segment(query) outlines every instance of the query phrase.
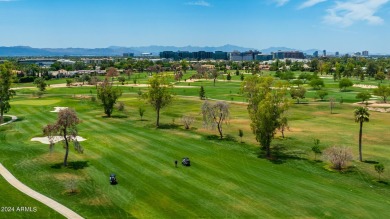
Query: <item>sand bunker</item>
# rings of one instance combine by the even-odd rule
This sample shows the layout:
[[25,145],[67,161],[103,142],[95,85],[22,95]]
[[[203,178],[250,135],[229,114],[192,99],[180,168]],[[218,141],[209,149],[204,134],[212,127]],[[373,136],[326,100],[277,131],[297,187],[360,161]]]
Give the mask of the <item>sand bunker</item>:
[[62,110],[65,109],[69,108],[67,107],[54,107],[54,110],[49,112],[57,112],[57,113]]
[[372,85],[357,84],[354,84],[353,87],[358,87],[363,88],[374,89],[378,88],[378,86]]
[[[50,144],[48,137],[35,137],[37,138],[32,138],[31,141],[38,141],[44,144]],[[61,136],[54,136],[54,143],[56,143],[64,140],[65,139]],[[77,136],[76,138],[79,142],[87,140],[87,139],[82,138],[84,137]]]

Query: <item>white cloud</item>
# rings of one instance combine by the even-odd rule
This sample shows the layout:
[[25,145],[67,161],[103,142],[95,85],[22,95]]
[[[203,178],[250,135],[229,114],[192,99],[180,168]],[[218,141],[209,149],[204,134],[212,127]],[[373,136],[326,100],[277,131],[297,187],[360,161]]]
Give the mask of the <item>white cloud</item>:
[[311,7],[320,3],[327,1],[328,0],[307,0],[298,7],[300,9],[302,9],[306,8]]
[[282,6],[289,2],[289,0],[273,0],[273,3],[274,1],[277,5],[278,6]]
[[209,7],[212,5],[208,2],[203,0],[197,0],[199,1],[188,2],[185,4],[189,5],[198,6]]
[[389,2],[389,0],[349,0],[341,2],[336,1],[335,5],[327,10],[327,14],[324,18],[324,23],[335,24],[344,27],[351,26],[356,22],[363,21],[367,22],[373,25],[378,25],[383,23],[383,19],[375,14],[382,6]]

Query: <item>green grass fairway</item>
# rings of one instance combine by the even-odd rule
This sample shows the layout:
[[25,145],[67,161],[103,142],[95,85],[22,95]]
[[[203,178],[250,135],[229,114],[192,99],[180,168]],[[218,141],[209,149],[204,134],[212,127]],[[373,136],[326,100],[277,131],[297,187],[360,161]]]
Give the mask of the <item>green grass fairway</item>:
[[0,200],[0,205],[1,209],[0,214],[0,218],[60,218],[64,218],[63,216],[57,213],[57,212],[24,194],[20,192],[9,184],[3,177],[0,177],[0,189],[1,193]]
[[[362,163],[353,160],[350,168],[341,173],[330,169],[327,162],[315,162],[311,149],[314,137],[320,139],[322,149],[335,145],[344,145],[352,148],[356,159],[357,153],[358,124],[353,121],[354,106],[348,103],[356,101],[352,95],[347,96],[347,103],[335,105],[334,114],[330,114],[328,103],[308,99],[306,104],[293,104],[289,114],[291,129],[283,140],[278,133],[273,143],[276,160],[263,159],[259,146],[251,132],[244,99],[237,94],[240,83],[219,81],[215,88],[210,80],[192,83],[198,88],[174,88],[177,94],[173,104],[162,112],[161,118],[162,128],[154,128],[155,112],[138,98],[138,88],[124,88],[124,94],[119,101],[126,103],[125,112],[114,112],[113,118],[105,118],[102,107],[86,98],[76,98],[75,94],[89,95],[91,90],[96,94],[92,87],[51,89],[40,99],[31,97],[27,90],[13,99],[10,114],[20,117],[15,123],[0,128],[0,162],[21,181],[30,187],[52,198],[70,208],[85,218],[387,218],[390,213],[390,179],[389,175],[390,163],[388,159],[390,154],[388,128],[390,124],[390,114],[371,113],[371,122],[364,124],[363,158],[370,162]],[[66,106],[74,108],[83,122],[78,126],[79,135],[89,140],[80,143],[85,149],[84,154],[76,154],[72,148],[69,156],[70,168],[61,168],[64,152],[61,142],[57,144],[54,152],[50,154],[47,145],[29,141],[33,137],[42,136],[42,126],[55,121],[57,114],[49,112],[56,106]],[[229,125],[224,126],[224,132],[238,140],[219,140],[214,137],[218,132],[203,129],[200,112],[201,102],[198,97],[198,89],[202,82],[206,89],[206,95],[214,99],[233,100],[241,103],[231,103],[231,119]],[[1,201],[7,200],[7,205],[15,205],[24,199],[23,205],[32,206],[39,205],[15,191],[0,178]],[[197,119],[191,130],[184,130],[180,118],[186,114],[194,115]],[[27,217],[32,218],[59,217],[50,210],[40,207],[40,211]],[[375,161],[385,164],[385,171],[382,175],[382,183],[378,182],[374,167]],[[191,159],[192,167],[174,167],[174,161],[187,156]],[[71,181],[77,181],[77,194],[68,194],[66,186]],[[109,184],[109,173],[116,173],[119,184],[114,186]],[[141,105],[146,106],[144,121],[140,120],[137,109]],[[240,143],[238,129],[244,130],[244,143]],[[336,87],[332,92],[339,95]]]

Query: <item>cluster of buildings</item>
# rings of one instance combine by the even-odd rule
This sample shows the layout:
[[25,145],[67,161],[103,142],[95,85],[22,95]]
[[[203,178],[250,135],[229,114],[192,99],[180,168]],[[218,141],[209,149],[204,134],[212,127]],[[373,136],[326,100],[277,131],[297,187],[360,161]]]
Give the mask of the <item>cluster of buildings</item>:
[[[352,56],[359,57],[369,57],[369,52],[366,50],[361,52],[356,52],[352,54]],[[316,58],[320,57],[320,56],[319,51],[315,51],[313,54],[313,57]],[[327,57],[328,55],[327,56],[327,51],[325,50],[322,51],[322,55],[321,57]],[[340,57],[340,53],[339,52],[335,52],[334,55],[330,55],[328,56]],[[351,54],[346,54],[344,55],[348,56]]]
[[205,60],[209,59],[220,60],[228,60],[228,53],[226,52],[220,51],[212,52],[200,51],[196,52],[182,51],[175,52],[171,51],[162,51],[164,52],[160,52],[160,58],[163,59],[181,60],[185,59],[190,60]]
[[173,52],[175,51],[164,51],[160,53],[160,58],[162,59],[181,60],[185,59],[190,60],[219,60],[242,61],[269,61],[275,59],[304,59],[306,55],[299,51],[280,51],[269,54],[263,54],[258,51],[251,51],[243,52],[235,51],[230,53],[221,51],[210,52],[202,51],[195,52],[183,51]]
[[[18,63],[21,64],[35,64],[41,67],[49,67],[56,62],[58,62],[65,65],[73,65],[77,62],[68,59],[64,59],[46,58],[34,58],[30,59],[24,59],[18,60]],[[83,62],[86,64],[93,64],[100,65],[100,64],[105,62],[114,61],[114,59],[112,58],[83,58],[82,57],[81,62]]]

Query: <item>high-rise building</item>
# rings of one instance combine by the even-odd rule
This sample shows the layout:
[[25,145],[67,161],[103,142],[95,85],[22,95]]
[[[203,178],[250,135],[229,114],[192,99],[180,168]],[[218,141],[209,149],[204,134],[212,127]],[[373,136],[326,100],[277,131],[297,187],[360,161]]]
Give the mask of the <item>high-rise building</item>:
[[369,55],[369,52],[365,50],[365,51],[362,52],[362,55],[366,57],[370,56]]
[[227,52],[219,51],[215,51],[213,55],[213,59],[216,60],[227,60],[228,58],[228,54]]
[[339,52],[337,52],[339,51],[335,52],[335,56],[338,57],[339,56]]
[[305,57],[303,53],[304,52],[296,51],[280,51],[273,53],[273,59],[304,59]]
[[199,51],[197,52],[193,52],[192,55],[193,53],[193,58],[197,60],[201,60],[212,59],[213,57],[213,52]]
[[162,51],[164,52],[160,52],[160,58],[171,59],[176,59],[177,55],[178,54],[172,51]]
[[177,52],[177,56],[176,60],[191,59],[193,58],[193,53],[191,53],[188,51],[179,51]]
[[318,50],[317,52],[316,50],[313,54],[314,57],[318,58],[319,54]]
[[323,57],[326,57],[327,53],[326,55],[326,50],[323,50]]
[[269,61],[273,59],[273,55],[269,54],[258,54],[255,56],[255,60],[258,61]]

